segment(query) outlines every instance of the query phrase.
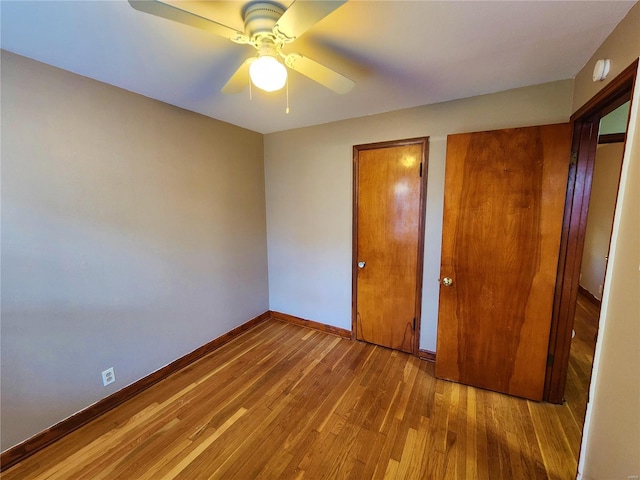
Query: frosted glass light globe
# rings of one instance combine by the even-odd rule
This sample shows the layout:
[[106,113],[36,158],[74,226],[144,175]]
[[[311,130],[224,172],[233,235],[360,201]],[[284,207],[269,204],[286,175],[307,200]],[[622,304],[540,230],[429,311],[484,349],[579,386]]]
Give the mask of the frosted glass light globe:
[[287,72],[286,67],[273,56],[264,55],[252,62],[249,69],[249,73],[252,81],[255,86],[265,91],[270,92],[281,89],[285,84],[287,77]]

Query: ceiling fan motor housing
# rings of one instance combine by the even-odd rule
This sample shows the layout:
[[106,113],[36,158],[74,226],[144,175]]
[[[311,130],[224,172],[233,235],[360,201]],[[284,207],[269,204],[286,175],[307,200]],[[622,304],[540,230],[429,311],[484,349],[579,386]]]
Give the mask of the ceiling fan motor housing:
[[245,24],[245,33],[254,41],[257,36],[268,35],[273,36],[273,29],[277,22],[286,10],[278,4],[269,2],[257,2],[248,4],[245,8],[243,15]]

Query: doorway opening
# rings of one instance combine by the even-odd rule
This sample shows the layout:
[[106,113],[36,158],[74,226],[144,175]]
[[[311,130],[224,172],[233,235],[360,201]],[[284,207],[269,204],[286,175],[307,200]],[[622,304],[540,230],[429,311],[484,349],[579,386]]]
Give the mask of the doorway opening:
[[624,139],[628,121],[630,102],[627,102],[602,118],[599,124],[598,143],[595,158],[583,252],[579,277],[577,301],[573,325],[571,348],[565,392],[565,398],[575,420],[578,425],[582,426],[584,421],[599,322],[606,267],[608,259],[616,199],[619,186],[624,148]]
[[[573,341],[574,322],[577,313],[597,316],[594,337],[599,317],[599,307],[590,313],[586,303],[588,299],[579,297],[580,275],[582,270],[590,202],[594,185],[594,174],[602,120],[622,106],[629,103],[633,92],[638,64],[636,60],[571,117],[574,124],[571,162],[564,216],[550,339],[544,399],[552,403],[561,403],[569,396],[576,394],[574,386],[567,383],[572,345],[577,345],[580,339]],[[586,406],[593,358],[587,367],[589,380],[583,381],[582,399],[578,401]],[[603,131],[602,140],[621,140],[624,147],[624,134],[607,132]],[[580,426],[584,421],[584,407],[579,407],[575,413]],[[624,133],[628,122],[629,110],[623,107],[622,112],[626,112]],[[609,222],[606,249],[608,253],[611,227]],[[614,192],[618,192],[619,172]],[[601,267],[603,277],[606,260]],[[604,277],[599,281],[604,285]],[[577,323],[583,319],[578,316]],[[595,337],[591,343],[595,346]]]

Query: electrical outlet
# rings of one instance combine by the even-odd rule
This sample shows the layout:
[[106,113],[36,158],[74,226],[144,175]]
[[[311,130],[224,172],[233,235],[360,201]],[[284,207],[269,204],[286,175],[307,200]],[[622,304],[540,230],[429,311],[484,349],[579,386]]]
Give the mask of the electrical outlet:
[[637,475],[631,475],[627,477],[628,479],[629,480],[639,480],[639,476]]
[[103,386],[106,386],[114,382],[115,382],[115,374],[114,369],[115,368],[111,367],[106,370],[102,372],[102,376]]

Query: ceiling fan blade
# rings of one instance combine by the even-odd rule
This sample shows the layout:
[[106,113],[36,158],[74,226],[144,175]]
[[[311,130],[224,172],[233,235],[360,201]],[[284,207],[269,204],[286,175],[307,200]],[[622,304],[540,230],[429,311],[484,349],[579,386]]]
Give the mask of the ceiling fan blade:
[[238,43],[248,43],[249,39],[244,33],[236,30],[180,8],[181,2],[166,0],[128,0],[132,7],[140,11],[180,23],[205,30]]
[[243,63],[230,78],[221,90],[225,94],[233,94],[238,93],[248,86],[250,81],[249,68],[252,62],[256,60],[256,57],[251,57],[243,62]]
[[273,30],[292,40],[300,36],[315,24],[321,20],[346,2],[347,0],[328,1],[298,0],[291,5],[280,18]]
[[285,57],[285,62],[288,67],[310,78],[320,84],[339,94],[343,94],[347,93],[354,87],[355,83],[351,80],[321,64],[299,54],[290,54]]

